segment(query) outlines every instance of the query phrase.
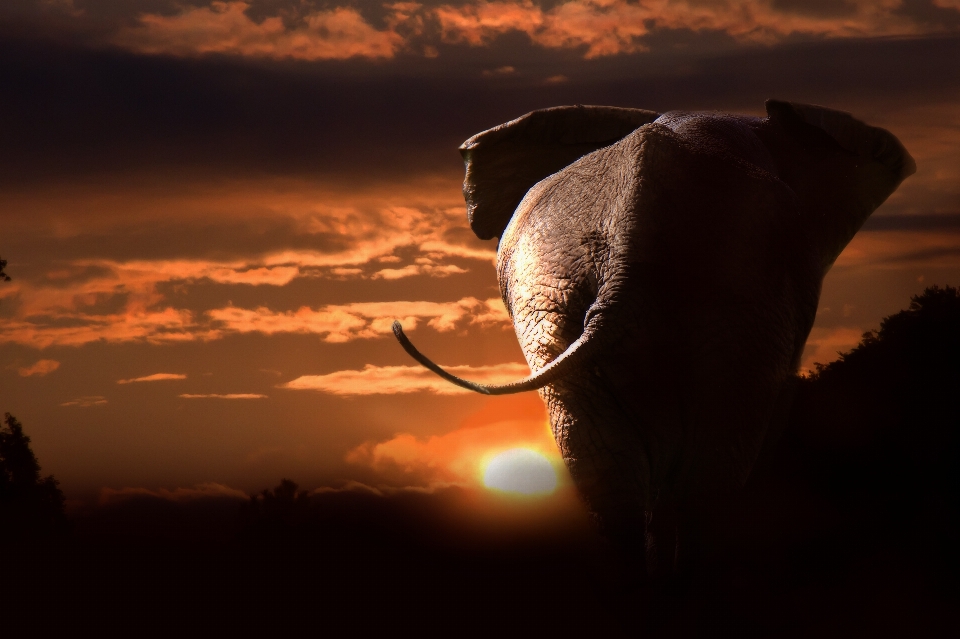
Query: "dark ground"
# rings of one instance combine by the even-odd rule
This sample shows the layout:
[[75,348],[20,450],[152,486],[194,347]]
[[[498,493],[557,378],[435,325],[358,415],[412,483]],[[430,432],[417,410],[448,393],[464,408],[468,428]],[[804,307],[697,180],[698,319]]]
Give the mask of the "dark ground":
[[855,513],[845,513],[804,496],[784,495],[773,505],[763,495],[744,501],[729,519],[743,521],[718,540],[722,559],[704,568],[678,590],[623,589],[615,559],[582,521],[558,521],[547,527],[493,526],[448,516],[462,496],[454,488],[443,494],[383,497],[349,494],[315,501],[309,520],[286,526],[241,529],[236,500],[206,500],[181,505],[150,499],[131,500],[73,521],[72,535],[42,544],[18,544],[4,553],[4,627],[20,629],[13,636],[43,636],[55,630],[110,629],[126,634],[165,629],[192,629],[243,634],[286,629],[363,636],[379,631],[430,636],[470,636],[493,633],[567,636],[587,632],[601,636],[678,636],[869,637],[953,636],[957,628],[958,583],[955,558],[943,555],[949,539],[930,539],[923,531],[875,530]]

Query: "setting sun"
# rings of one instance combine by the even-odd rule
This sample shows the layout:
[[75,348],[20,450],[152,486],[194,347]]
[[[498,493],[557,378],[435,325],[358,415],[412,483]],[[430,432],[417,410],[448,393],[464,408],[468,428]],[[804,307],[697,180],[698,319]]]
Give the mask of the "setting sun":
[[483,483],[485,487],[499,491],[529,495],[545,495],[553,492],[557,486],[557,475],[550,461],[540,453],[526,448],[514,448],[501,453],[491,459],[484,470]]

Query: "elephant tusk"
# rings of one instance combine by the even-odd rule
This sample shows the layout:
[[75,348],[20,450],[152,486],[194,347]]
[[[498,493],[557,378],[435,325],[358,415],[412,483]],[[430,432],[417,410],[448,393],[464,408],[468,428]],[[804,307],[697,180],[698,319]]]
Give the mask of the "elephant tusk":
[[558,357],[540,370],[523,379],[503,385],[484,385],[460,378],[444,370],[420,352],[405,335],[399,321],[393,321],[392,328],[397,340],[407,353],[422,365],[451,383],[466,389],[485,395],[504,395],[536,390],[566,375],[593,357],[600,344],[598,339],[589,339],[590,332],[586,331]]

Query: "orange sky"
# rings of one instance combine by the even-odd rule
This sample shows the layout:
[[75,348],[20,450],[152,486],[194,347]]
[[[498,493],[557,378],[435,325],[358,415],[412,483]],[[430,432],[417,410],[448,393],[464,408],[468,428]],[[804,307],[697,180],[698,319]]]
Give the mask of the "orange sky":
[[[201,3],[113,18],[117,3],[35,3],[0,14],[8,77],[20,88],[0,101],[11,138],[0,143],[8,177],[0,194],[0,252],[14,281],[0,285],[0,407],[23,422],[45,472],[55,474],[70,499],[144,491],[176,497],[206,491],[257,491],[290,476],[304,487],[478,485],[482,462],[507,447],[527,446],[556,458],[539,397],[488,398],[462,393],[414,365],[392,338],[390,323],[398,318],[424,352],[465,377],[491,382],[527,373],[499,295],[494,272],[495,243],[478,241],[466,227],[457,144],[478,131],[534,108],[582,102],[655,109],[698,108],[761,114],[763,93],[840,108],[896,134],[918,162],[918,172],[874,215],[829,273],[802,367],[830,361],[929,284],[959,284],[960,261],[960,71],[934,52],[956,49],[960,7],[948,0],[925,3],[923,14],[895,0],[804,10],[792,2],[642,2],[575,0],[566,3],[492,2],[331,6],[284,2],[273,16],[253,2]],[[947,65],[937,87],[920,77],[931,64]],[[87,64],[81,90],[69,64]]]

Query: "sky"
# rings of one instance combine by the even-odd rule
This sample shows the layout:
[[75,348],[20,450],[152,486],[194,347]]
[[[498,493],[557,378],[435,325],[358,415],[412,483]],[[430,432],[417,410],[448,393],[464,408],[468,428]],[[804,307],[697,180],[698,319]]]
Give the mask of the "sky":
[[472,135],[535,109],[567,104],[597,104],[657,110],[702,110],[761,115],[767,97],[839,108],[896,134],[916,160],[918,169],[871,218],[829,272],[801,368],[831,361],[929,285],[960,285],[960,3],[956,0],[640,0],[406,2],[141,0],[5,0],[0,7],[0,247],[12,281],[0,284],[0,408],[22,421],[45,473],[54,473],[71,503],[148,493],[169,500],[256,492],[288,476],[310,490],[429,490],[454,484],[478,489],[488,460],[517,446],[542,452],[560,473],[559,495],[570,495],[538,395],[488,398],[461,392],[416,366],[393,339],[389,324],[399,318],[419,348],[458,375],[481,381],[506,381],[528,372],[497,290],[494,241],[479,241],[466,226],[459,144]]

